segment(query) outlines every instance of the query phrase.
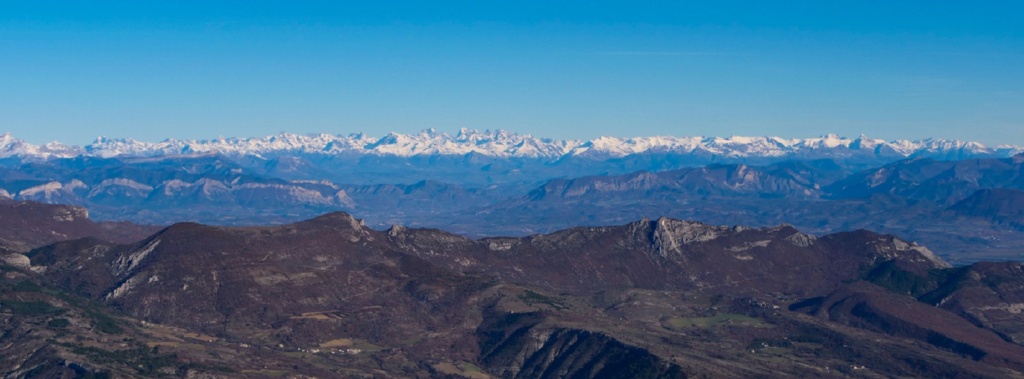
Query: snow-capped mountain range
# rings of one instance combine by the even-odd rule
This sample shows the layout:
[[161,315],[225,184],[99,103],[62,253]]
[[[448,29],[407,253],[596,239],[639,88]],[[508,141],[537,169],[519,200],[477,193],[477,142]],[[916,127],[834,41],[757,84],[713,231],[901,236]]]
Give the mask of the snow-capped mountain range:
[[182,140],[170,139],[159,142],[148,142],[100,137],[87,146],[72,146],[54,142],[43,145],[33,145],[8,134],[0,135],[0,158],[45,159],[85,156],[110,158],[115,157],[149,157],[216,154],[243,156],[271,157],[294,154],[412,156],[446,155],[457,156],[472,154],[501,158],[529,158],[553,161],[568,157],[603,159],[648,153],[665,153],[738,158],[831,157],[839,158],[854,155],[901,157],[925,156],[958,159],[982,156],[1009,156],[1024,152],[1024,147],[1011,145],[988,147],[979,143],[940,139],[906,140],[885,141],[866,137],[848,138],[830,134],[815,138],[745,137],[678,137],[664,136],[628,138],[602,137],[590,140],[556,140],[505,131],[480,131],[463,129],[454,136],[429,129],[416,134],[391,133],[379,138],[367,136],[361,133],[348,135],[318,134],[303,135],[286,133],[256,138],[222,138],[207,140]]

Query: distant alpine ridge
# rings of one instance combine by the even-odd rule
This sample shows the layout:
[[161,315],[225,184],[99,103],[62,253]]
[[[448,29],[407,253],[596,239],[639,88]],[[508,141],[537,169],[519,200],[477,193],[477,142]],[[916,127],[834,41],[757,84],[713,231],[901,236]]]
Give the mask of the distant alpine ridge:
[[318,134],[303,135],[286,133],[256,138],[222,138],[207,140],[182,140],[170,139],[159,142],[143,142],[128,138],[120,139],[100,137],[87,146],[74,146],[53,142],[43,145],[33,145],[8,134],[0,135],[0,158],[43,159],[81,157],[151,157],[212,154],[269,158],[299,154],[342,156],[369,155],[403,157],[426,156],[457,156],[476,155],[499,158],[524,158],[556,161],[567,158],[610,159],[642,154],[667,154],[739,159],[748,158],[796,158],[805,159],[861,157],[964,159],[976,157],[1008,157],[1024,151],[1024,146],[1006,145],[988,147],[980,143],[941,139],[903,140],[888,141],[861,136],[853,139],[830,134],[815,138],[791,139],[776,137],[678,137],[664,136],[627,138],[603,137],[590,140],[555,140],[501,130],[493,131],[461,130],[455,136],[429,129],[416,134],[391,133],[378,139],[361,133],[348,135]]

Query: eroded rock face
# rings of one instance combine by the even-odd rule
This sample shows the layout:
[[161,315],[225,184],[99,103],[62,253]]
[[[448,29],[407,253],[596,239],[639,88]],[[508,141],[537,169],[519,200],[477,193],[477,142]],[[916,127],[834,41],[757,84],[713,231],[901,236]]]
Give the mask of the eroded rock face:
[[55,209],[53,217],[53,221],[64,222],[72,222],[78,219],[88,219],[88,212],[85,208],[72,206],[63,208]]
[[668,218],[659,218],[654,224],[653,238],[654,248],[661,256],[665,257],[671,253],[682,254],[681,246],[692,243],[699,243],[713,240],[728,232],[729,228],[722,226],[713,226],[707,225],[697,222],[667,219]]
[[31,269],[31,264],[30,259],[26,256],[22,254],[14,253],[0,253],[0,260],[3,264],[25,270]]

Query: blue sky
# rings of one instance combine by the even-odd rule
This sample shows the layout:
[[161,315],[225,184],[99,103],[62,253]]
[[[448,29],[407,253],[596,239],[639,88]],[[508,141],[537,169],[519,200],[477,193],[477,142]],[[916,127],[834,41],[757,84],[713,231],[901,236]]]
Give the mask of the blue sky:
[[992,2],[982,5],[937,1],[839,1],[835,2],[721,1],[681,5],[675,1],[631,2],[589,1],[318,2],[100,1],[0,1],[0,130],[39,144],[53,140],[82,145],[100,135],[148,140],[261,136],[282,132],[385,135],[389,131],[412,133],[429,127],[454,134],[459,128],[503,129],[553,138],[658,135],[770,135],[808,137],[832,132],[852,137],[862,134],[885,139],[951,138],[1024,145],[1024,2]]

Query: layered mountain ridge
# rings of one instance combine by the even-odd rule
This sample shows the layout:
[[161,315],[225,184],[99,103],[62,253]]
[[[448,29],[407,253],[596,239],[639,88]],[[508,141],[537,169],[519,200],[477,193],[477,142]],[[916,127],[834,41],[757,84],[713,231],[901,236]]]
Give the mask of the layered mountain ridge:
[[787,225],[762,228],[720,226],[670,218],[646,219],[609,227],[579,227],[531,237],[472,239],[438,230],[396,227],[380,232],[346,213],[332,213],[298,223],[265,227],[220,227],[189,223],[175,224],[135,243],[119,244],[88,238],[60,242],[31,250],[26,267],[0,266],[0,316],[6,319],[0,341],[33,349],[0,359],[0,366],[7,375],[61,375],[166,376],[225,378],[284,376],[527,378],[582,377],[644,377],[657,378],[783,376],[856,377],[923,376],[1024,377],[1024,355],[1020,263],[982,263],[954,269],[921,246],[867,230],[813,237]]
[[[768,164],[722,163],[694,166],[661,155],[596,162],[525,163],[472,157],[394,157],[364,156],[355,161],[289,156],[270,160],[209,155],[107,158],[81,157],[42,161],[0,160],[0,197],[84,207],[97,219],[163,225],[186,221],[223,225],[286,224],[336,210],[364,214],[372,227],[383,228],[393,224],[438,228],[475,237],[545,233],[574,226],[621,224],[645,217],[691,219],[716,224],[767,226],[788,223],[815,235],[866,228],[900,235],[933,247],[944,258],[961,264],[987,259],[1013,259],[1022,245],[1022,205],[1017,191],[1024,190],[1024,154],[1003,158],[974,158],[959,160],[914,158],[863,168],[844,159],[786,160]],[[638,166],[642,170],[619,174],[615,173]]]
[[768,158],[911,157],[931,157],[959,159],[987,156],[1005,157],[1024,151],[1024,147],[1009,145],[987,147],[977,142],[937,139],[887,141],[860,136],[852,139],[830,134],[814,138],[749,137],[743,136],[723,137],[677,137],[665,136],[628,138],[602,137],[590,140],[554,140],[500,130],[482,132],[463,128],[454,136],[429,129],[416,134],[390,133],[384,137],[374,138],[361,133],[348,135],[318,134],[302,135],[286,133],[258,138],[221,138],[209,140],[182,140],[170,139],[160,142],[144,142],[126,138],[119,139],[100,137],[87,146],[72,146],[55,142],[44,145],[33,145],[7,134],[0,136],[0,158],[12,157],[44,159],[79,157],[152,157],[208,154],[271,157],[293,154],[340,156],[353,155],[376,155],[405,157],[429,155],[458,155],[477,154],[490,157],[539,159],[552,162],[569,157],[580,157],[592,159],[607,159],[639,154],[670,153],[706,157]]

